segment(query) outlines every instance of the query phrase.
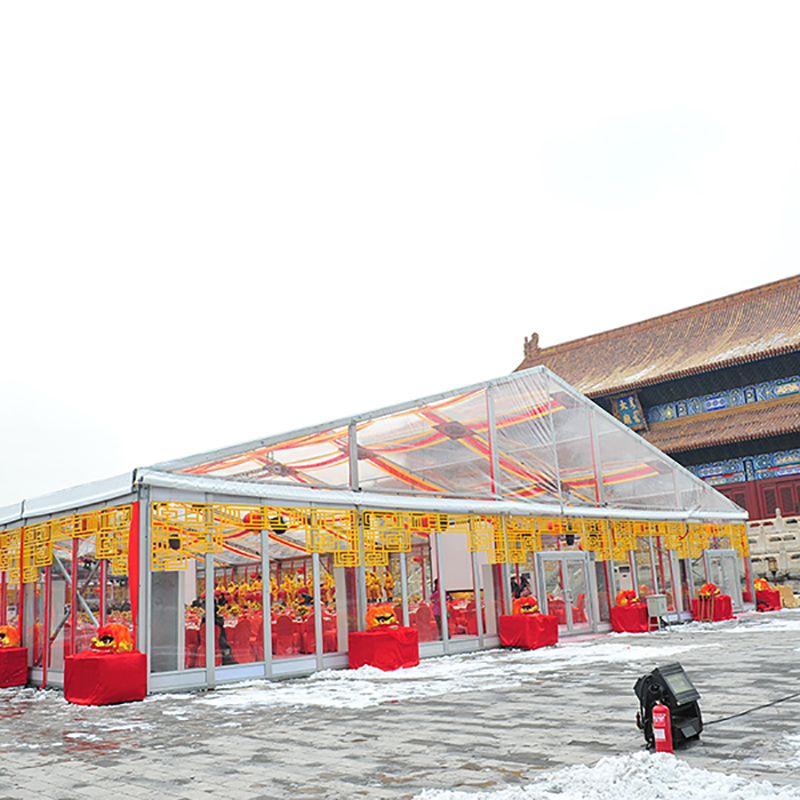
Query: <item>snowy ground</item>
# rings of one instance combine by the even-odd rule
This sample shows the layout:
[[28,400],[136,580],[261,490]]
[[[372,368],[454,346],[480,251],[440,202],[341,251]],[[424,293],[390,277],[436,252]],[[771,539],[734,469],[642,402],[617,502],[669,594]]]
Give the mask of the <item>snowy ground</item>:
[[800,795],[796,789],[788,787],[777,788],[767,781],[750,781],[734,775],[693,768],[674,755],[641,753],[627,756],[602,758],[594,767],[579,765],[557,771],[523,788],[507,788],[492,792],[467,793],[462,791],[426,790],[416,796],[415,800],[687,800],[760,800],[764,798],[779,798],[783,800],[796,800]]
[[[57,691],[0,690],[0,749],[5,755],[7,782],[0,798],[59,798],[93,796],[96,786],[119,797],[197,798],[208,793],[228,798],[401,798],[421,800],[482,800],[683,798],[749,800],[774,797],[800,800],[800,697],[720,723],[713,721],[800,692],[800,610],[746,617],[732,622],[684,625],[667,632],[638,635],[610,635],[531,652],[500,650],[427,660],[415,668],[389,673],[366,667],[356,671],[331,671],[284,682],[255,681],[197,694],[156,695],[141,703],[102,708],[71,707]],[[633,722],[637,704],[631,688],[637,677],[671,660],[681,662],[699,690],[706,727],[698,743],[670,758],[647,753]]]

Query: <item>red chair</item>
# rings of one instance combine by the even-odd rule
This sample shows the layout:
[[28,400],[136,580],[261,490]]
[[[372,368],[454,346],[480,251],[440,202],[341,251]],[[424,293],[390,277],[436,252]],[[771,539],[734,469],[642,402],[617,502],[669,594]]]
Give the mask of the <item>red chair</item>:
[[418,640],[421,642],[434,641],[439,638],[438,626],[431,610],[427,605],[421,605],[417,610],[415,617],[415,622],[418,633]]
[[474,601],[468,604],[465,610],[466,634],[474,636],[478,636],[476,605]]
[[311,654],[316,653],[315,622],[313,614],[309,616],[302,625],[300,640],[300,645],[299,649],[301,653]]
[[573,623],[583,623],[587,622],[585,611],[585,593],[579,593],[577,597],[577,607],[573,607]]
[[[219,643],[219,639],[221,632],[221,628],[215,624],[215,666],[222,666],[222,658]],[[202,624],[200,628],[199,633],[200,643],[198,647],[198,654],[205,653],[206,643],[206,625]],[[205,666],[204,663],[198,666]]]
[[335,616],[324,615],[322,620],[323,624],[323,652],[336,652],[338,648],[337,621]]
[[284,656],[293,654],[295,652],[294,643],[294,624],[292,618],[285,614],[277,616],[274,627],[275,630],[273,652],[275,656]]
[[[187,628],[185,631],[185,669],[191,669],[197,667],[198,650],[200,643],[200,639],[199,630],[192,628]],[[205,666],[203,664],[199,666]]]
[[239,664],[243,664],[250,663],[252,659],[251,644],[251,640],[252,630],[251,621],[246,618],[240,618],[235,627],[230,632],[230,637],[231,654],[234,661]]
[[264,637],[263,616],[260,612],[251,618],[251,629],[253,633],[251,637],[251,646],[252,658],[254,662],[264,661]]

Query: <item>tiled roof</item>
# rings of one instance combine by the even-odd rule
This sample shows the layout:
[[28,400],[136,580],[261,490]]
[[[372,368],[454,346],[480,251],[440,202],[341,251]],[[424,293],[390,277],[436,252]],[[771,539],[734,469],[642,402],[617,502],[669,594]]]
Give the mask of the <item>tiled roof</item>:
[[689,374],[800,349],[800,275],[789,278],[672,313],[555,346],[539,349],[536,333],[525,345],[526,358],[517,370],[543,364],[585,394],[595,396],[623,391]]
[[718,445],[781,434],[800,429],[800,397],[793,396],[770,401],[745,405],[699,415],[683,417],[651,425],[649,430],[643,433],[644,438],[664,452],[676,453],[708,446]]

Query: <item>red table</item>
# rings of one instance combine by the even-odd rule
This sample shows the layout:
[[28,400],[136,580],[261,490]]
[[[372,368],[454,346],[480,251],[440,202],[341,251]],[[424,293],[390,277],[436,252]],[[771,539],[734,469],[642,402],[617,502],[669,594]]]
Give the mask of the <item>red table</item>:
[[558,619],[555,615],[533,614],[520,614],[516,615],[500,615],[499,620],[499,631],[502,646],[535,649],[556,644],[558,640]]
[[354,669],[367,664],[389,672],[402,667],[411,667],[419,664],[419,655],[418,634],[415,628],[381,626],[367,631],[349,633],[349,667]]
[[610,620],[612,625],[612,629],[616,632],[647,632],[649,629],[649,618],[646,604],[640,603],[625,606],[613,605],[610,610]]
[[64,672],[64,697],[70,702],[83,705],[105,705],[145,699],[147,688],[146,655],[140,652],[122,653],[95,653],[91,651],[85,651],[76,655],[66,657]]
[[23,647],[2,647],[0,650],[0,688],[19,686],[23,686],[27,683],[28,671],[28,655],[27,648]]
[[780,610],[782,607],[779,590],[767,589],[769,590],[756,590],[756,611],[765,611]]
[[692,613],[695,620],[704,619],[708,621],[720,621],[734,618],[732,611],[732,604],[730,596],[726,595],[718,595],[713,598],[706,600],[696,598],[692,600]]

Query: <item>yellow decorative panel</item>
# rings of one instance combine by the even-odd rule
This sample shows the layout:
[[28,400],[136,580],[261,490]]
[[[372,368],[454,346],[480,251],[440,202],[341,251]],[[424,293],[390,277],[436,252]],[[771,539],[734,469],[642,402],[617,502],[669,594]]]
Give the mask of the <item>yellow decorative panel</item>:
[[19,584],[21,575],[21,565],[22,528],[0,533],[0,570],[7,572],[9,584],[14,585]]
[[611,556],[611,539],[608,520],[604,519],[583,518],[582,523],[583,538],[582,540],[584,549],[595,552],[597,560],[601,561],[610,560]]
[[747,533],[747,526],[744,524],[734,524],[730,526],[730,539],[732,547],[736,550],[737,554],[742,557],[746,557],[750,555],[749,546],[749,541]]
[[541,550],[541,540],[538,530],[536,519],[532,517],[516,517],[512,516],[506,518],[506,543],[509,563],[527,563],[529,552]]
[[224,551],[226,539],[248,531],[267,531],[279,543],[288,531],[304,535],[306,552],[333,553],[336,566],[354,566],[361,563],[354,511],[345,510],[218,504],[197,504],[173,502],[151,503],[151,564],[153,570],[162,571],[185,569],[189,559]]

